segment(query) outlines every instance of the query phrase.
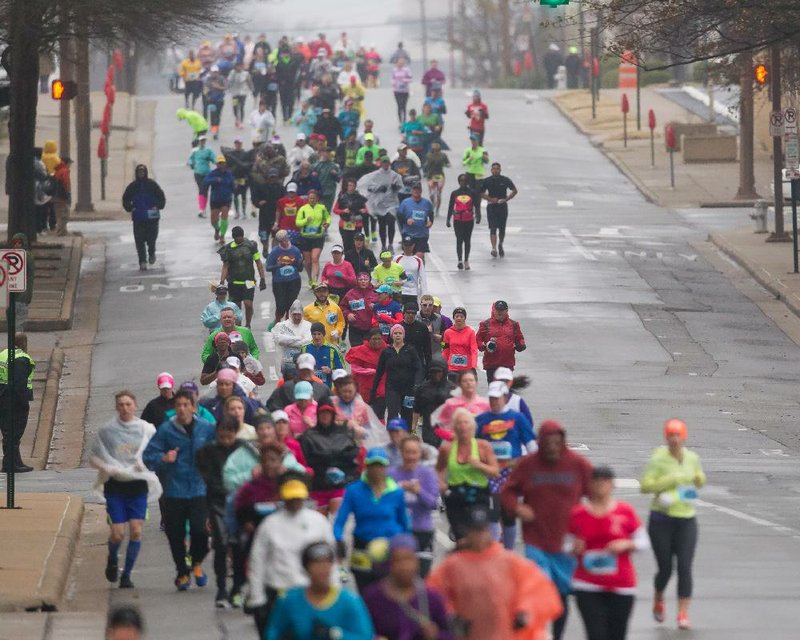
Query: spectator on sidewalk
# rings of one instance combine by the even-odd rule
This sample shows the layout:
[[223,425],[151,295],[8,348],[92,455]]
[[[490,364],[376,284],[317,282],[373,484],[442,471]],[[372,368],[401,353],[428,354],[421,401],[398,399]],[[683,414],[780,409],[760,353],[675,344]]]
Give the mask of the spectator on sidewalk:
[[68,157],[64,156],[54,170],[54,175],[56,183],[52,199],[54,205],[56,222],[55,227],[57,236],[67,236],[67,225],[72,198],[71,197],[71,182],[70,167],[72,160]]
[[[20,451],[20,443],[27,424],[33,393],[32,385],[35,366],[35,362],[31,356],[27,354],[27,337],[25,333],[18,332],[15,336],[14,369],[14,388],[9,387],[8,349],[4,349],[0,354],[0,394],[2,410],[0,414],[0,428],[3,438],[4,457],[1,471],[5,473],[9,471],[13,459],[14,471],[18,473],[31,472],[33,468],[23,463]],[[14,405],[13,435],[11,422],[8,417],[10,403]]]
[[126,188],[122,198],[122,207],[131,214],[135,242],[140,270],[145,272],[148,262],[152,266],[156,261],[156,241],[158,236],[160,215],[166,204],[164,192],[155,180],[149,178],[147,166],[140,164],[135,168],[135,179]]

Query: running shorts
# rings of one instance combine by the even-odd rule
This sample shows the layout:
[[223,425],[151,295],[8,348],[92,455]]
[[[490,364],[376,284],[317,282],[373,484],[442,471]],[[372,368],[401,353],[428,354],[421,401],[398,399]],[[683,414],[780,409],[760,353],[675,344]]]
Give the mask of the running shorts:
[[429,238],[414,238],[415,248],[415,253],[429,253],[430,251],[429,242]]
[[299,248],[303,251],[310,251],[313,249],[323,249],[325,241],[325,236],[319,238],[302,236],[300,240]]
[[240,305],[241,302],[247,300],[252,301],[254,298],[255,286],[248,288],[245,284],[229,283],[228,287],[230,300],[235,304]]
[[122,524],[132,520],[145,520],[147,516],[147,492],[134,496],[105,495],[108,519],[111,524]]
[[211,199],[210,204],[210,209],[220,209],[224,207],[230,208],[231,204],[232,204],[232,200],[227,200],[219,201]]
[[491,204],[487,206],[487,220],[489,227],[490,233],[494,234],[498,231],[505,233],[508,214],[508,207],[503,204]]

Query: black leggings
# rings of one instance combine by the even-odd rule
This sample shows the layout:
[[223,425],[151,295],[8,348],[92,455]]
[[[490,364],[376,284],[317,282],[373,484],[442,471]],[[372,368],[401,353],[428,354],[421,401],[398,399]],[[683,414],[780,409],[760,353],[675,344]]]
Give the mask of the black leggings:
[[628,621],[634,605],[634,596],[607,592],[579,591],[575,592],[576,601],[584,624],[587,640],[625,640],[627,632]]
[[677,558],[678,585],[677,590],[679,598],[691,598],[693,583],[692,576],[692,564],[698,536],[698,530],[696,518],[673,518],[657,512],[651,512],[648,524],[648,532],[658,568],[654,581],[655,590],[660,593],[664,591],[671,577],[673,569],[673,555]]
[[[412,387],[405,389],[395,389],[386,384],[386,391],[387,420],[400,416],[410,424],[412,420],[413,408],[403,407],[403,401],[406,396],[413,396],[414,391]],[[379,418],[384,417],[379,415]]]
[[379,231],[380,239],[382,247],[387,247],[394,243],[395,229],[395,220],[392,214],[378,216]]
[[238,95],[233,97],[232,102],[232,106],[235,119],[239,121],[239,122],[243,122],[245,118],[245,111],[246,95]]
[[146,262],[149,254],[150,259],[155,259],[156,243],[159,231],[159,219],[151,219],[142,221],[133,221],[133,229],[135,242],[138,258],[140,264]]
[[214,553],[213,565],[217,587],[219,591],[227,591],[227,571],[228,549],[229,549],[227,532],[224,522],[224,506],[222,511],[215,509],[214,505],[209,504],[209,517],[211,528],[211,536],[212,546]]
[[289,121],[292,117],[295,99],[295,87],[292,85],[282,85],[280,88],[280,98],[283,117],[284,121]]
[[471,238],[474,226],[474,221],[453,221],[453,225],[456,237],[456,242],[457,258],[460,263],[462,260],[462,247],[463,249],[463,259],[468,261],[471,249]]
[[189,551],[194,565],[201,564],[208,552],[208,536],[206,528],[207,513],[206,496],[191,498],[180,498],[164,497],[163,502],[163,509],[162,514],[165,531],[177,573],[181,575],[188,575],[191,568],[186,565],[186,522],[189,521],[190,547]]
[[395,99],[397,104],[397,111],[399,120],[401,124],[405,122],[406,118],[406,109],[409,96],[409,92],[394,92]]

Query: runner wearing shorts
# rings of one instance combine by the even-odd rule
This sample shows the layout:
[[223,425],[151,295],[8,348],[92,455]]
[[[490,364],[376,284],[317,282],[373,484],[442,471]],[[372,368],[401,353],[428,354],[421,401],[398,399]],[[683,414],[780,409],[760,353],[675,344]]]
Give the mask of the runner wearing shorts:
[[501,164],[496,162],[491,165],[491,175],[480,183],[479,190],[482,198],[488,201],[487,210],[487,220],[489,225],[492,257],[497,257],[499,252],[500,258],[505,255],[503,245],[505,237],[508,214],[508,202],[514,198],[518,192],[513,182],[508,177],[501,175]]
[[291,244],[288,231],[281,229],[275,235],[276,245],[268,255],[266,262],[266,270],[272,273],[272,288],[275,300],[275,318],[267,329],[271,331],[275,324],[287,318],[292,304],[298,297],[301,287],[301,275],[303,268],[303,256],[300,250]]
[[266,287],[266,274],[260,251],[256,242],[245,239],[243,227],[237,226],[232,229],[233,241],[220,248],[218,252],[222,261],[222,268],[219,282],[228,282],[229,296],[230,300],[241,307],[245,317],[245,325],[249,328],[252,320],[253,312],[253,302],[255,287],[255,275],[254,262],[260,276],[259,289],[263,291]]

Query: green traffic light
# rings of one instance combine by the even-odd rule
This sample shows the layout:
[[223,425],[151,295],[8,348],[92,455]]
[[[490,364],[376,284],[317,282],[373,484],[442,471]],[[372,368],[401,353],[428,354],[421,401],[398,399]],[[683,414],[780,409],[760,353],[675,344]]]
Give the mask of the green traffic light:
[[569,0],[540,0],[540,5],[547,6],[552,8],[569,4]]

